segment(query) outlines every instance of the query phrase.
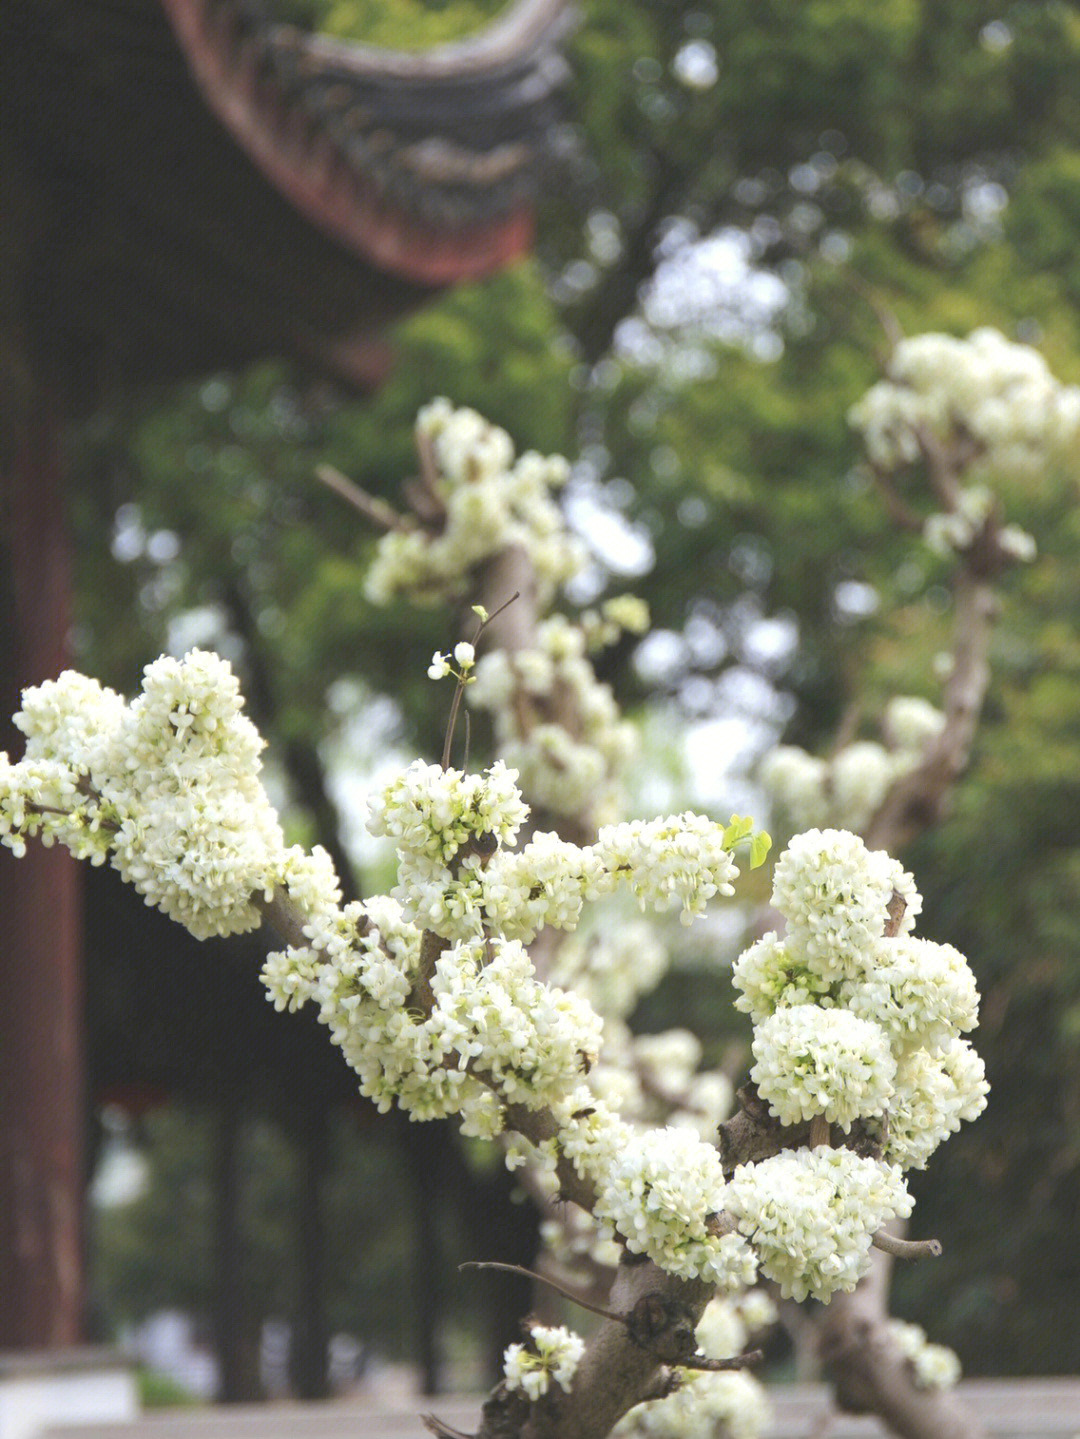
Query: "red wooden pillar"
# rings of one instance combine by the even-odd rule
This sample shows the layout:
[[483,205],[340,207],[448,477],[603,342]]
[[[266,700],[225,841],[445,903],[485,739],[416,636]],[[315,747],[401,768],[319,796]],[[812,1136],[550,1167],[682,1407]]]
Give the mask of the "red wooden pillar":
[[[65,851],[32,845],[21,860],[0,849],[0,1349],[54,1348],[77,1343],[81,1339],[83,1291],[81,1228],[83,1103],[81,959],[77,865]],[[38,392],[15,427],[0,437],[0,746],[15,758],[22,753],[23,737],[10,723],[23,687],[57,675],[65,665],[70,567],[64,519],[58,424],[47,399]]]

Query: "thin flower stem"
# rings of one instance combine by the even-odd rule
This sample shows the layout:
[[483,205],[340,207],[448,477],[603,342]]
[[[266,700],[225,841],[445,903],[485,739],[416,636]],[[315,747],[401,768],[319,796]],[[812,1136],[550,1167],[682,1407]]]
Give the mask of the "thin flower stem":
[[455,689],[451,704],[441,760],[441,767],[445,771],[450,768],[452,741],[464,685],[464,676],[459,676]]
[[[460,673],[458,678],[451,704],[441,761],[441,766],[444,771],[449,770],[454,730],[466,680],[465,673]],[[471,642],[475,647],[486,627],[511,604],[520,598],[520,590],[516,592],[492,613],[479,618],[477,627]]]

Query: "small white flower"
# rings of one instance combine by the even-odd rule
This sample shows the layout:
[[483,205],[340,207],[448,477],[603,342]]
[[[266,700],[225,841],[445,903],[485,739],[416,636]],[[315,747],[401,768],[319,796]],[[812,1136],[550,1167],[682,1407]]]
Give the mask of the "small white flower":
[[960,1378],[961,1366],[956,1354],[945,1346],[929,1343],[925,1331],[918,1325],[894,1319],[889,1321],[887,1328],[890,1336],[912,1366],[916,1385],[920,1388],[948,1389],[954,1387]]
[[1006,524],[1000,530],[997,537],[1000,548],[1007,554],[1022,563],[1029,563],[1035,560],[1037,553],[1037,545],[1034,537],[1015,524]]
[[528,1344],[511,1344],[504,1353],[504,1375],[507,1388],[511,1390],[521,1389],[533,1403],[548,1392],[552,1380],[569,1393],[573,1377],[585,1349],[585,1343],[577,1334],[563,1326],[547,1326],[535,1324],[531,1327]]

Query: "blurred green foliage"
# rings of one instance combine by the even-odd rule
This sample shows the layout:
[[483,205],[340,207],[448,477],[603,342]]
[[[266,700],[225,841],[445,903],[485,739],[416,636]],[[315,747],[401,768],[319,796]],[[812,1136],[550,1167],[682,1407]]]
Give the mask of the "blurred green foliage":
[[166,1375],[150,1369],[139,1368],[135,1374],[139,1405],[141,1409],[149,1409],[197,1406],[200,1402],[190,1391]]
[[423,49],[464,38],[489,23],[506,7],[506,0],[278,0],[274,7],[275,16],[302,27],[369,45],[397,49]]
[[[214,1117],[205,1110],[170,1107],[154,1111],[139,1122],[138,1147],[147,1166],[145,1190],[130,1202],[98,1210],[95,1219],[93,1283],[97,1302],[115,1321],[129,1326],[162,1309],[181,1309],[207,1322],[213,1309],[215,1252]],[[331,1127],[331,1160],[322,1216],[329,1236],[326,1263],[335,1280],[328,1291],[327,1334],[351,1333],[381,1362],[410,1355],[413,1335],[411,1257],[415,1237],[410,1202],[387,1203],[387,1197],[409,1192],[405,1161],[389,1127],[369,1122],[361,1135],[355,1115],[341,1116]],[[243,1238],[240,1283],[250,1330],[243,1338],[257,1352],[262,1319],[293,1321],[297,1285],[296,1196],[300,1182],[296,1149],[281,1129],[263,1120],[242,1126],[238,1161],[244,1184],[239,1222]],[[444,1227],[453,1231],[453,1215],[444,1211]]]
[[[311,476],[326,461],[388,499],[414,466],[409,429],[418,406],[441,392],[505,425],[520,446],[585,456],[592,497],[648,537],[655,562],[640,580],[612,579],[647,596],[658,625],[684,638],[704,626],[716,643],[685,646],[680,663],[651,685],[700,715],[730,704],[732,672],[761,675],[791,703],[789,738],[824,747],[856,698],[868,725],[889,693],[939,694],[929,660],[947,641],[950,610],[938,562],[891,528],[861,471],[845,412],[879,373],[893,319],[906,333],[992,325],[1041,347],[1062,380],[1080,380],[1080,5],[1009,0],[588,0],[572,42],[571,145],[565,181],[545,195],[535,259],[487,282],[453,291],[395,331],[396,370],[379,393],[358,403],[321,378],[279,362],[139,400],[88,427],[77,446],[78,662],[121,688],[202,608],[208,642],[231,646],[273,753],[297,738],[314,747],[342,721],[325,703],[333,680],[355,674],[367,696],[392,695],[402,744],[431,754],[442,726],[424,668],[458,631],[454,614],[369,607],[360,590],[373,536]],[[1005,581],[987,714],[952,817],[905,856],[927,896],[923,931],[969,954],[986,997],[979,1042],[995,1087],[988,1113],[943,1149],[919,1183],[919,1230],[942,1236],[946,1259],[897,1276],[901,1309],[958,1350],[972,1372],[1065,1372],[1075,1366],[1080,1166],[1080,793],[1080,598],[1075,475],[1006,496],[1006,511],[1039,538],[1039,562]],[[280,15],[379,45],[433,44],[483,24],[500,5],[282,0]],[[703,314],[694,300],[689,241],[721,230],[739,237],[747,271],[783,286],[779,312],[747,325],[727,292]],[[772,661],[754,640],[761,620],[780,616],[798,626],[795,655]],[[627,664],[606,674],[631,704],[642,703],[650,685]],[[677,979],[671,994],[709,1016],[697,976]],[[838,602],[846,582],[868,587],[876,611],[854,611]],[[379,1302],[398,1302],[386,1270]]]

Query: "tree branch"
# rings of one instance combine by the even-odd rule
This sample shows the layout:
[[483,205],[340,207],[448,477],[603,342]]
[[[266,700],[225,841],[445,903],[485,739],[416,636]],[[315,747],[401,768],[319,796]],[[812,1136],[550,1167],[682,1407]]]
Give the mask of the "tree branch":
[[835,1385],[836,1404],[847,1413],[874,1413],[901,1439],[985,1439],[982,1427],[950,1391],[916,1387],[910,1363],[888,1332],[888,1317],[871,1275],[850,1295],[837,1295],[820,1317],[819,1353]]
[[377,528],[383,531],[407,531],[410,527],[406,519],[385,501],[368,493],[330,464],[316,465],[315,475],[320,482],[344,499]]
[[895,781],[863,835],[868,847],[894,853],[922,831],[940,821],[959,777],[966,768],[989,681],[988,653],[990,632],[998,609],[991,589],[962,567],[955,581],[955,612],[953,636],[953,667],[945,686],[945,724],[940,734],[932,741],[918,766]]

